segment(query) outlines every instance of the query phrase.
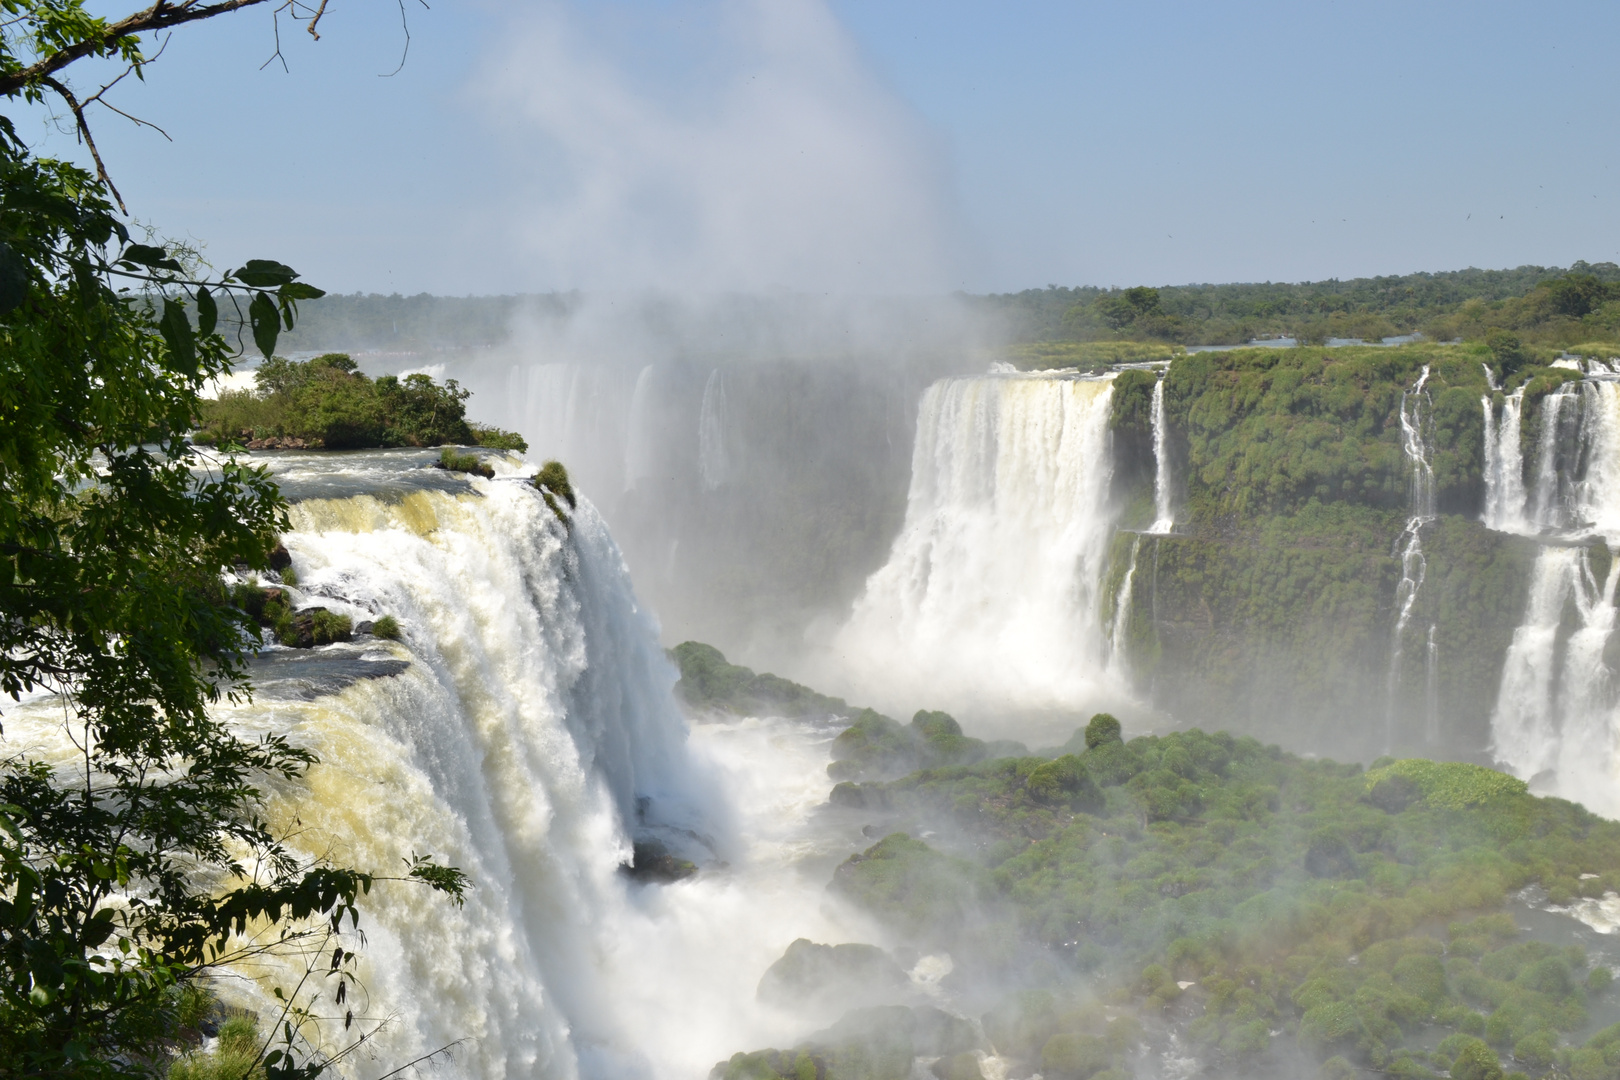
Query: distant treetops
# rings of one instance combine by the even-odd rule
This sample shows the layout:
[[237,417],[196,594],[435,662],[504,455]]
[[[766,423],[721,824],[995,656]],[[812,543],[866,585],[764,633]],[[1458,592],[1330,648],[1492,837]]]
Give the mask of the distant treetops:
[[348,354],[328,353],[303,362],[275,355],[256,370],[254,390],[223,391],[216,401],[203,401],[196,442],[215,444],[237,441],[252,448],[355,449],[408,446],[464,445],[525,452],[528,444],[519,434],[467,421],[465,404],[471,393],[452,379],[440,384],[424,373],[368,378]]

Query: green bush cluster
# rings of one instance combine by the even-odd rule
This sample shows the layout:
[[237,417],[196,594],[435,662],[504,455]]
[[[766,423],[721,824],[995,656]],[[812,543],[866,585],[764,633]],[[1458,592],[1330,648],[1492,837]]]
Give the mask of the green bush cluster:
[[572,509],[576,507],[577,500],[565,466],[560,461],[550,460],[545,462],[540,470],[531,479],[531,485],[541,492],[544,502],[557,518],[566,524],[569,519],[562,509],[559,500]]
[[441,452],[440,458],[435,467],[448,471],[459,472],[481,476],[490,479],[494,478],[494,469],[486,464],[475,454],[461,452],[452,447],[445,447]]
[[468,423],[465,416],[469,392],[450,379],[443,386],[424,374],[368,378],[348,354],[328,353],[305,362],[277,356],[267,360],[255,372],[255,390],[223,391],[216,400],[203,402],[197,437],[198,442],[223,443],[273,437],[301,439],[312,447],[334,450],[400,446],[480,445],[524,452],[528,444],[518,434]]
[[[248,616],[282,645],[295,648],[309,648],[350,640],[354,631],[351,617],[318,607],[294,610],[290,597],[283,588],[266,588],[245,582],[233,585],[228,601]],[[391,634],[379,632],[378,628],[386,622],[394,637],[398,636],[397,622],[387,615],[373,624],[372,633],[385,638]]]
[[844,713],[848,707],[842,699],[823,696],[806,687],[770,673],[757,674],[745,666],[730,664],[717,648],[697,641],[686,641],[668,651],[679,670],[680,678],[675,687],[676,696],[691,706],[743,715],[770,715],[791,716],[832,715]]
[[834,780],[851,781],[897,776],[920,769],[930,769],[969,764],[1003,754],[1027,752],[1022,744],[1011,742],[986,742],[964,735],[958,722],[946,712],[919,710],[906,726],[869,708],[858,712],[850,726],[834,741],[828,773]]

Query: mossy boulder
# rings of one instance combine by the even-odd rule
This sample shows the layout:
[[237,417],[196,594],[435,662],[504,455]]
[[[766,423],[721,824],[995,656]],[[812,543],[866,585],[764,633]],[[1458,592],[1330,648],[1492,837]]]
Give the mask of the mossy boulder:
[[846,1008],[892,1002],[910,986],[906,972],[883,950],[868,944],[823,945],[801,938],[794,941],[780,958],[764,973],[757,991],[759,1000],[785,1008],[842,1006]]
[[670,658],[676,663],[681,676],[675,687],[677,697],[690,706],[742,715],[761,715],[798,717],[839,715],[849,708],[842,699],[821,695],[806,687],[770,673],[757,674],[747,667],[730,663],[718,648],[699,642],[686,640],[669,651]]

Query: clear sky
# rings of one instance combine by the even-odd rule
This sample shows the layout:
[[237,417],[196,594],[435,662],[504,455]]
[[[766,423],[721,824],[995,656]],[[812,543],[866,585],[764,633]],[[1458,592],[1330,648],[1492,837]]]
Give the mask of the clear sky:
[[[432,0],[408,0],[410,55],[394,76],[405,41],[395,0],[334,0],[318,41],[283,20],[287,70],[262,64],[275,48],[269,12],[249,11],[178,31],[143,86],[128,80],[109,95],[117,105],[164,128],[173,142],[107,113],[97,123],[103,154],[137,218],[170,234],[203,239],[216,262],[279,257],[328,290],[462,293],[639,288],[856,291],[1007,290],[1041,286],[1301,279],[1620,258],[1620,106],[1611,51],[1620,37],[1620,4],[1605,2],[1106,3],[931,0]],[[22,131],[52,153],[77,151],[37,113],[18,116]]]

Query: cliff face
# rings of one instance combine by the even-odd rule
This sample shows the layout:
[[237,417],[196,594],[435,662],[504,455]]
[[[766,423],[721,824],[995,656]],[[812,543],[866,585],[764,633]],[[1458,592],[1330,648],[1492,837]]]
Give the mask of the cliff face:
[[[1181,723],[1233,728],[1291,747],[1364,759],[1401,749],[1470,756],[1484,754],[1504,655],[1523,614],[1535,542],[1482,525],[1488,353],[1474,348],[1421,345],[1402,348],[1254,349],[1179,357],[1165,375],[1164,409],[1176,524],[1171,536],[1115,536],[1105,588],[1136,690]],[[1144,529],[1151,519],[1155,463],[1150,423],[1153,372],[1125,372],[1116,383],[1114,425],[1123,529]],[[1418,560],[1410,558],[1410,524],[1421,513]],[[1403,400],[1409,440],[1415,434],[1423,465],[1403,443]],[[1428,470],[1427,513],[1413,471]]]

